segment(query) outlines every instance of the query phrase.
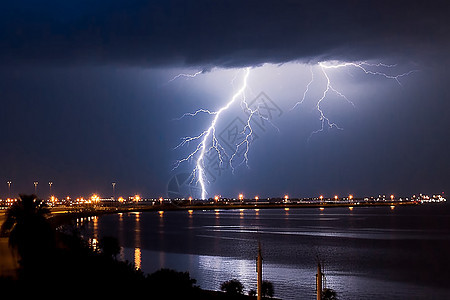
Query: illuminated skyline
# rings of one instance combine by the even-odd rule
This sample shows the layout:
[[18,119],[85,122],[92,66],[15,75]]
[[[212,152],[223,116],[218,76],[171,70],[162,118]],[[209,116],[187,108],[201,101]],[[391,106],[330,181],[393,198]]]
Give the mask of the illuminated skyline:
[[[229,161],[236,148],[229,137],[252,119],[252,139],[244,143],[232,160],[237,164],[217,167],[215,158],[209,156],[204,180],[195,180],[199,186],[208,181],[208,196],[232,197],[241,193],[271,197],[287,194],[302,198],[320,194],[334,195],[409,194],[448,192],[450,171],[449,103],[449,39],[448,2],[398,1],[382,1],[356,2],[352,1],[298,2],[219,2],[213,7],[204,2],[164,1],[115,1],[108,3],[49,2],[39,7],[30,2],[7,4],[0,13],[3,30],[0,34],[0,81],[2,122],[0,160],[0,195],[36,192],[43,197],[52,192],[62,198],[68,195],[132,195],[167,196],[173,188],[194,189],[182,177],[196,169],[194,161],[172,169],[176,161],[189,156],[193,142],[175,149],[181,138],[202,133],[215,117],[205,112],[217,112],[240,89],[242,70],[250,69],[245,97],[249,110],[242,103],[226,110],[217,121],[216,137],[227,152],[223,159]],[[249,113],[255,112],[255,103],[272,105],[249,120]],[[383,76],[370,63],[385,68]],[[180,115],[205,110],[194,117]],[[349,63],[353,68],[336,68]]]

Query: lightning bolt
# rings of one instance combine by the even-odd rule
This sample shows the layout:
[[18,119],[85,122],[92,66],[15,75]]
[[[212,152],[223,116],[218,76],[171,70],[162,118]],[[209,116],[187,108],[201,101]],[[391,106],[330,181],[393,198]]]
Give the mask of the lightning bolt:
[[[368,75],[381,76],[387,79],[394,80],[401,86],[402,86],[400,79],[411,74],[418,70],[413,70],[395,75],[391,75],[385,72],[378,70],[374,71],[370,68],[378,68],[389,69],[397,67],[394,65],[379,63],[374,64],[366,62],[345,62],[329,61],[327,62],[319,62],[317,65],[326,81],[326,85],[322,93],[322,95],[316,102],[315,108],[319,114],[319,119],[321,124],[319,129],[313,131],[309,136],[308,141],[315,134],[322,132],[326,129],[331,129],[333,128],[343,130],[337,124],[331,121],[324,112],[321,105],[325,100],[331,91],[332,92],[341,98],[342,98],[354,107],[355,107],[354,103],[347,98],[344,94],[333,87],[331,80],[326,70],[333,69],[349,68],[351,67],[359,69]],[[292,110],[305,102],[311,86],[315,80],[313,66],[310,66],[311,79],[308,83],[304,92],[301,100],[296,103],[291,109]]]
[[170,82],[168,83],[172,82],[177,79],[181,77],[192,78],[193,78],[203,73],[203,71],[199,71],[192,74],[182,73],[181,73],[175,76],[167,82]]
[[190,137],[184,137],[179,145],[174,148],[177,148],[186,145],[187,143],[199,141],[194,151],[182,159],[178,160],[175,164],[174,169],[178,167],[181,163],[195,159],[195,167],[191,173],[192,179],[198,183],[201,189],[201,199],[206,199],[207,194],[206,187],[207,181],[204,166],[204,160],[206,153],[213,151],[217,152],[219,159],[220,165],[224,164],[224,159],[227,155],[225,150],[220,144],[216,136],[216,125],[222,114],[226,111],[236,102],[239,97],[242,97],[247,109],[251,111],[243,132],[247,132],[243,141],[237,145],[236,150],[229,161],[229,162],[232,167],[232,161],[241,146],[246,145],[247,148],[244,154],[244,159],[247,160],[248,148],[252,131],[250,124],[251,119],[255,112],[249,108],[245,100],[245,91],[247,87],[248,78],[250,73],[250,68],[245,68],[242,84],[241,86],[227,103],[217,111],[212,111],[205,109],[200,109],[192,113],[186,113],[178,119],[188,116],[196,116],[199,114],[204,113],[213,116],[213,118],[208,128],[196,136]]

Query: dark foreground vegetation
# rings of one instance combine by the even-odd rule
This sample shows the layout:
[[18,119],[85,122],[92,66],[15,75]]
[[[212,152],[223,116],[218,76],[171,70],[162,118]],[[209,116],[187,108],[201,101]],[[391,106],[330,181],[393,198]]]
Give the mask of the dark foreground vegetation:
[[7,211],[4,222],[1,227],[1,235],[9,238],[9,245],[16,254],[19,263],[16,277],[0,277],[0,289],[5,292],[11,291],[17,294],[25,294],[35,296],[59,297],[80,295],[90,298],[94,295],[113,295],[117,297],[121,295],[137,295],[149,299],[245,299],[250,297],[242,295],[242,289],[236,293],[225,292],[205,291],[196,286],[196,280],[191,278],[189,273],[163,269],[151,274],[145,274],[131,263],[117,260],[116,257],[120,250],[120,246],[115,238],[105,237],[100,240],[97,248],[92,247],[87,241],[83,239],[78,228],[70,223],[60,225],[56,228],[49,217],[49,211],[43,202],[33,195],[21,195],[20,200]]

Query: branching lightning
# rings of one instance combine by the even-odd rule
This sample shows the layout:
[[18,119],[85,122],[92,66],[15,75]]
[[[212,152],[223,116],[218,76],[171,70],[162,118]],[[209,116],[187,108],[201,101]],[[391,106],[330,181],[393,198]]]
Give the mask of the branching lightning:
[[[393,68],[397,66],[380,63],[373,64],[365,62],[341,62],[343,63],[333,62],[319,62],[318,65],[322,74],[326,81],[326,85],[321,96],[317,101],[315,107],[318,113],[321,124],[320,128],[312,132],[309,137],[308,140],[315,134],[322,132],[327,128],[330,129],[334,128],[336,129],[343,130],[337,124],[331,121],[324,112],[321,105],[331,91],[345,100],[354,107],[355,107],[354,103],[348,99],[345,95],[333,87],[329,76],[326,70],[332,69],[336,69],[352,67],[362,70],[365,74],[370,75],[381,76],[387,79],[395,80],[401,87],[400,78],[407,76],[416,71],[415,69],[407,72],[395,75],[390,75],[381,71],[373,71],[368,68]],[[311,84],[313,84],[315,80],[313,66],[310,66],[311,79],[307,85],[301,100],[296,103],[291,109],[292,110],[304,103],[310,89]]]
[[[202,108],[195,111],[186,113],[181,116],[177,120],[187,117],[195,117],[201,114],[209,115],[212,119],[207,128],[197,135],[183,137],[175,149],[179,148],[191,143],[196,144],[192,151],[183,158],[176,161],[173,169],[178,168],[182,163],[194,161],[194,167],[191,173],[192,182],[195,182],[201,188],[201,199],[207,199],[207,184],[208,182],[205,169],[205,156],[211,153],[217,153],[220,166],[226,163],[230,166],[234,174],[235,167],[244,163],[248,166],[248,161],[249,147],[253,138],[254,132],[251,124],[253,116],[266,120],[273,126],[270,120],[261,114],[259,105],[252,109],[246,101],[245,93],[248,87],[248,78],[250,74],[250,68],[246,68],[239,71],[244,73],[240,87],[226,104],[216,111]],[[355,68],[363,72],[368,75],[381,76],[390,80],[394,80],[401,86],[400,79],[416,71],[415,70],[395,75],[391,75],[380,70],[384,70],[393,68],[397,65],[391,65],[379,63],[375,64],[364,62],[320,62],[316,65],[310,65],[310,71],[311,77],[308,83],[301,99],[290,109],[292,110],[301,105],[308,99],[312,86],[318,77],[325,79],[325,85],[314,105],[315,109],[319,113],[320,127],[311,133],[308,140],[314,135],[327,129],[342,129],[327,116],[322,107],[323,102],[328,98],[330,94],[334,94],[340,98],[344,99],[347,103],[355,107],[354,103],[343,93],[335,88],[328,73],[330,69]],[[220,143],[216,134],[217,124],[225,112],[237,102],[240,102],[241,107],[248,116],[243,129],[240,133],[243,137],[241,141],[235,145],[234,153],[229,155]],[[192,74],[181,73],[172,78],[169,83],[181,77],[193,78],[204,72],[200,71]],[[238,155],[242,155],[242,161],[237,163],[236,162]],[[232,83],[238,79],[237,75],[233,78]]]
[[[195,167],[191,173],[192,177],[199,185],[201,189],[201,199],[206,199],[207,195],[206,188],[207,181],[204,166],[204,159],[206,154],[210,151],[215,151],[218,155],[220,164],[223,164],[227,155],[225,150],[220,144],[216,134],[216,125],[221,115],[235,103],[239,97],[242,97],[243,101],[248,109],[250,110],[246,104],[245,99],[245,91],[247,87],[247,83],[250,72],[250,68],[245,68],[242,85],[239,89],[225,105],[216,111],[212,111],[205,109],[200,109],[192,113],[187,113],[180,117],[195,116],[201,113],[205,113],[209,115],[214,116],[208,128],[198,135],[191,137],[184,137],[181,142],[176,148],[183,146],[191,142],[198,142],[198,143],[194,150],[184,158],[176,161],[174,169],[178,167],[181,163],[195,159]],[[228,162],[232,167],[232,162],[241,145],[246,145],[247,148],[244,154],[244,158],[247,159],[248,147],[252,133],[252,129],[250,123],[252,117],[255,111],[251,111],[246,125],[243,132],[250,131],[245,136],[244,140],[236,147],[236,152],[232,154]]]

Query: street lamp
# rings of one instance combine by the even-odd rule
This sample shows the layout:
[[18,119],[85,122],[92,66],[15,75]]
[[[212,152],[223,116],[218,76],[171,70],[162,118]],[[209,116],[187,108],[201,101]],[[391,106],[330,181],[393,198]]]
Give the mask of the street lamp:
[[112,182],[113,197],[112,199],[114,200],[115,198],[115,188],[116,182]]
[[52,196],[52,186],[53,182],[50,181],[49,183],[49,187],[50,197]]
[[11,181],[7,181],[8,187],[8,198],[11,198],[11,190],[10,190],[12,182]]
[[36,181],[34,181],[35,195],[37,192],[37,188],[38,182]]

